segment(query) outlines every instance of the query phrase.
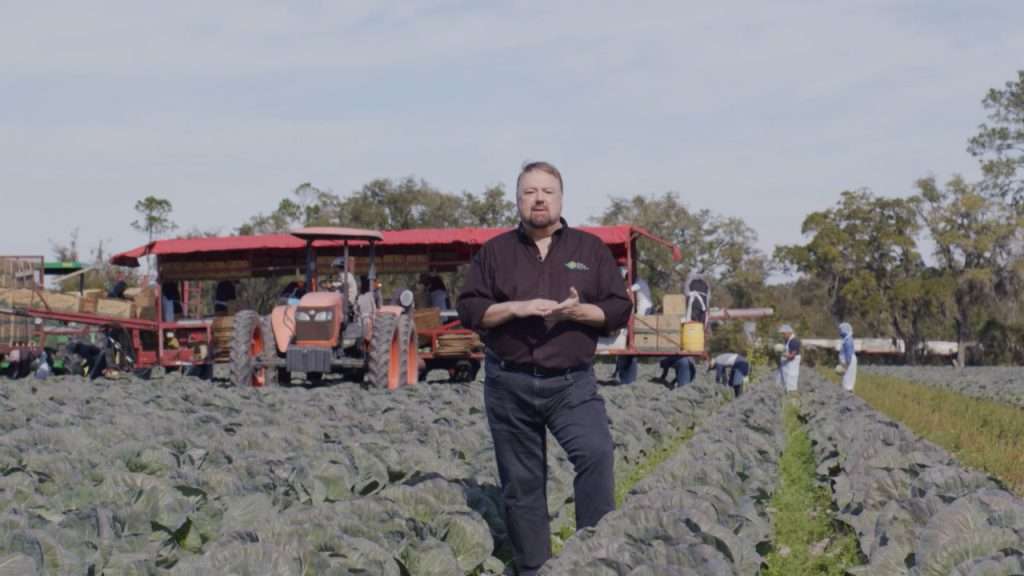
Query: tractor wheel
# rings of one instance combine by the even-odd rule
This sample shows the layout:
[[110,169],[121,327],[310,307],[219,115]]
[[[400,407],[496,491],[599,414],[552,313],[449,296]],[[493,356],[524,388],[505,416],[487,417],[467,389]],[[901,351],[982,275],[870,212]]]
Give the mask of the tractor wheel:
[[287,368],[281,367],[276,368],[277,382],[280,385],[289,385],[291,382],[291,372]]
[[273,335],[268,323],[255,312],[246,310],[236,314],[234,320],[234,332],[231,348],[231,382],[237,386],[245,386],[260,387],[273,384],[277,372],[267,368],[276,357]]
[[417,352],[418,342],[414,318],[408,314],[403,314],[399,319],[398,330],[399,341],[401,345],[400,352],[401,363],[399,379],[402,385],[414,385],[419,379],[419,361]]
[[389,313],[380,312],[374,316],[371,339],[368,354],[368,368],[365,383],[368,387],[380,388],[397,389],[403,381],[402,366],[401,342],[399,338],[399,317]]

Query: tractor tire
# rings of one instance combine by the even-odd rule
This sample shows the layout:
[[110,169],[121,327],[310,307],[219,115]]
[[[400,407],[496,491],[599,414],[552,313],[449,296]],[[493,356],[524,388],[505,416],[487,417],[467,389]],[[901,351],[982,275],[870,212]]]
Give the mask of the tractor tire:
[[400,348],[400,382],[404,385],[413,385],[419,381],[418,341],[414,317],[408,314],[403,314],[399,319],[398,325]]
[[[285,368],[281,367],[284,363],[283,358],[278,354],[271,316],[268,315],[261,318],[261,323],[263,334],[264,348],[263,363],[266,367],[266,380],[268,386],[275,386],[290,383],[290,374]],[[282,379],[282,371],[287,374],[286,378]]]
[[257,387],[272,385],[276,375],[276,371],[267,367],[276,359],[276,350],[271,329],[269,329],[268,323],[255,312],[247,310],[234,315],[234,333],[231,346],[231,383],[236,386]]
[[368,354],[368,366],[364,385],[373,388],[386,388],[392,390],[396,389],[400,386],[403,379],[402,367],[401,342],[399,338],[399,317],[389,313],[378,312],[374,317],[372,328],[372,334]]

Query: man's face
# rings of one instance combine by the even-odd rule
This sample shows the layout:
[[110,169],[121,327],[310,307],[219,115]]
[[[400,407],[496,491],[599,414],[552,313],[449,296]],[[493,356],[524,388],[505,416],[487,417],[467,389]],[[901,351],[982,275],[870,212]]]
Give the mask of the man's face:
[[539,170],[535,170],[523,174],[519,181],[517,193],[517,204],[522,222],[529,227],[541,229],[549,227],[558,222],[561,217],[562,205],[562,190],[558,180],[555,176]]

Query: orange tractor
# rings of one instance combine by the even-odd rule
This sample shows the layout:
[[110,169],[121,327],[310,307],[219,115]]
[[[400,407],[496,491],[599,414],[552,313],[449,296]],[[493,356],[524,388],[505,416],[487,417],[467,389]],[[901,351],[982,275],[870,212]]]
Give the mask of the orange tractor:
[[[306,284],[311,290],[298,298],[275,306],[269,317],[262,317],[254,311],[243,310],[236,313],[234,319],[234,336],[230,350],[231,380],[238,385],[262,386],[273,383],[289,383],[293,372],[305,373],[307,381],[316,384],[328,373],[340,373],[351,379],[371,386],[392,389],[417,382],[419,365],[416,349],[416,331],[411,310],[414,296],[407,290],[400,293],[397,304],[383,306],[375,286],[374,246],[383,238],[379,232],[359,229],[316,227],[297,230],[291,233],[306,244]],[[369,291],[353,301],[348,300],[356,291],[343,284],[342,290],[320,290],[318,284],[316,244],[341,242],[346,255],[340,276],[355,281],[349,267],[348,249],[350,242],[369,244]]]

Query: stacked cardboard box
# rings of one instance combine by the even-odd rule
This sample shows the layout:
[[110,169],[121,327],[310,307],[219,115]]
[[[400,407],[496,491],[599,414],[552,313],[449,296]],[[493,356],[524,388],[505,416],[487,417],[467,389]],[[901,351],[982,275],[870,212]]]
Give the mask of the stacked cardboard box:
[[155,288],[151,287],[147,287],[141,289],[131,297],[136,318],[156,321],[156,295]]
[[133,317],[133,313],[134,305],[132,301],[106,298],[97,299],[96,311],[97,315],[129,319]]
[[681,316],[676,314],[666,314],[664,315],[639,315],[634,317],[634,344],[638,351],[660,351],[671,352],[680,350],[680,328]]
[[685,295],[681,294],[665,294],[663,297],[662,313],[668,315],[685,315],[686,311]]
[[0,306],[16,308],[28,308],[32,304],[34,297],[33,291],[29,289],[5,289],[0,291]]
[[80,306],[79,302],[80,298],[77,294],[66,294],[53,292],[37,291],[32,302],[32,307],[53,312],[65,312],[78,313]]

